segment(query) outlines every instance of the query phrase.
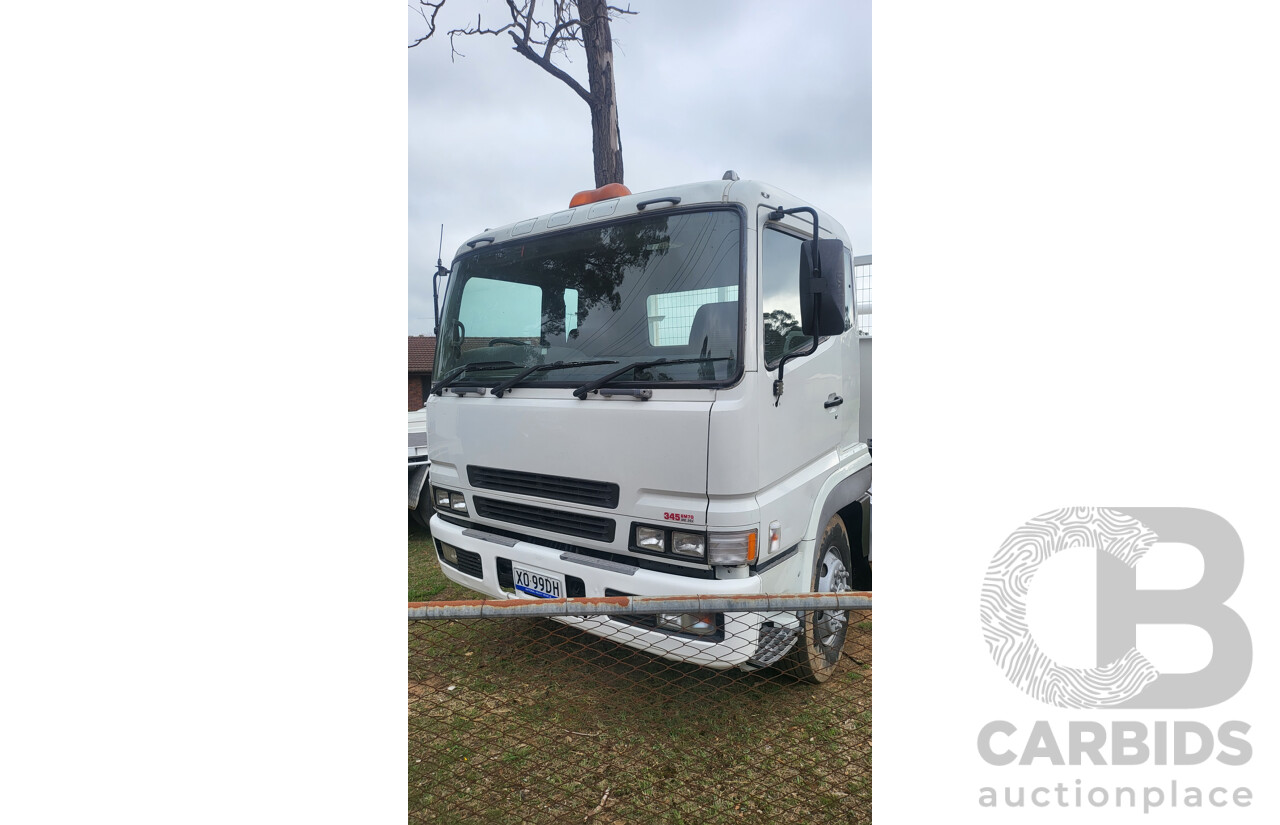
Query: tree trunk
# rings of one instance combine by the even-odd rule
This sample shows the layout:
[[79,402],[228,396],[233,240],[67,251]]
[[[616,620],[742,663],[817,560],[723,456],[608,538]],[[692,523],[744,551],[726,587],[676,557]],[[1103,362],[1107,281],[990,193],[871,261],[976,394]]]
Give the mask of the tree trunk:
[[587,64],[589,84],[595,181],[597,187],[610,183],[624,183],[622,151],[617,111],[614,75],[614,61],[608,10],[608,0],[577,0]]

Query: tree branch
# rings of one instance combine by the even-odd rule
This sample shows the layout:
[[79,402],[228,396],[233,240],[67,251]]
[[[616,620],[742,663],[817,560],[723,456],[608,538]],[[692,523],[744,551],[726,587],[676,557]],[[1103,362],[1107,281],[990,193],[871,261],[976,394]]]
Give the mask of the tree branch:
[[591,98],[589,92],[571,76],[552,63],[550,59],[545,59],[514,34],[509,32],[514,44],[514,50],[566,84],[586,102],[591,105]]
[[[413,42],[409,44],[409,48],[414,47],[427,40],[435,33],[436,27],[435,21],[436,17],[447,0],[444,0],[434,3],[427,0],[419,0],[420,7],[417,10],[427,24],[428,30],[424,36],[418,38]],[[424,7],[430,8],[431,10],[429,17]]]
[[499,35],[512,29],[520,28],[519,23],[514,21],[497,29],[487,29],[483,27],[481,18],[478,13],[475,26],[464,28],[456,28],[449,31],[451,54],[451,59],[458,56],[465,57],[465,55],[456,49],[455,42],[456,36],[487,35]]
[[[582,43],[580,25],[580,21],[575,18],[558,23],[552,31],[547,41],[543,59],[550,61],[553,51],[558,48],[567,57],[567,48],[566,43],[571,42]],[[568,31],[575,26],[579,27],[577,32]]]
[[[486,27],[479,12],[475,24],[448,30],[452,60],[465,55],[456,48],[456,38],[462,36],[507,34],[512,38],[514,50],[565,84],[591,106],[590,92],[567,72],[554,64],[553,58],[558,54],[569,60],[569,44],[583,42],[581,20],[573,14],[575,7],[573,0],[552,0],[551,20],[539,20],[536,15],[538,4],[537,0],[505,0],[511,22],[496,28]],[[436,31],[436,16],[448,0],[419,0],[418,11],[429,26],[427,33],[410,43],[411,48],[431,38]],[[606,5],[607,14],[612,19],[618,16],[638,14],[629,8]]]

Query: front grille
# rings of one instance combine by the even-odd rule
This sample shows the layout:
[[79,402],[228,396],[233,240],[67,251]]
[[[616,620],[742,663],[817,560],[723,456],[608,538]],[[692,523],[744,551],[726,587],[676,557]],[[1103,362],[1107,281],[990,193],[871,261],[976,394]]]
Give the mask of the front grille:
[[616,523],[611,519],[576,514],[523,504],[474,496],[472,502],[478,516],[603,542],[613,542]]
[[569,502],[612,509],[618,507],[620,486],[614,483],[484,467],[470,466],[468,470],[468,478],[472,487]]

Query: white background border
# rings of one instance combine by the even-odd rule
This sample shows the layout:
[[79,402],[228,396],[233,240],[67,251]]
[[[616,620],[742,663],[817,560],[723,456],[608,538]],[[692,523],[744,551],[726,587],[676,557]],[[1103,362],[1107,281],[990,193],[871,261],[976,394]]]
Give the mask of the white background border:
[[[1185,780],[1253,785],[1256,803],[1246,811],[1211,812],[1245,821],[1276,821],[1273,643],[1276,566],[1274,392],[1278,162],[1276,11],[1267,4],[1049,3],[879,4],[875,20],[874,241],[876,260],[876,565],[875,818],[880,825],[956,818],[1027,822],[1027,810],[987,815],[976,804],[979,786],[1038,783],[1034,768],[991,768],[978,758],[976,733],[986,721],[1120,717],[1059,712],[1018,693],[990,660],[979,630],[978,595],[989,558],[1011,530],[1044,511],[1068,505],[1199,507],[1225,516],[1241,533],[1246,553],[1245,581],[1231,602],[1254,633],[1254,670],[1245,688],[1226,705],[1199,711],[1123,715],[1135,719],[1242,719],[1253,724],[1254,758],[1246,768],[1176,771]],[[1053,781],[1142,785],[1144,772],[1064,770]],[[1045,810],[1044,819],[1130,820],[1141,812]],[[1171,819],[1202,820],[1206,810],[1177,810]]]

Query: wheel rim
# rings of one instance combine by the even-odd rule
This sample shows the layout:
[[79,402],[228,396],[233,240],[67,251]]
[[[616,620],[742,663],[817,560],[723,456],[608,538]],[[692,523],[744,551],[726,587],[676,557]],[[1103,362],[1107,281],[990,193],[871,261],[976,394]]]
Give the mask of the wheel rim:
[[[847,611],[817,611],[814,616],[815,640],[824,653],[829,653],[833,647],[841,647],[848,620]],[[828,548],[822,560],[819,572],[817,591],[825,593],[844,592],[849,589],[850,573],[836,548]]]

